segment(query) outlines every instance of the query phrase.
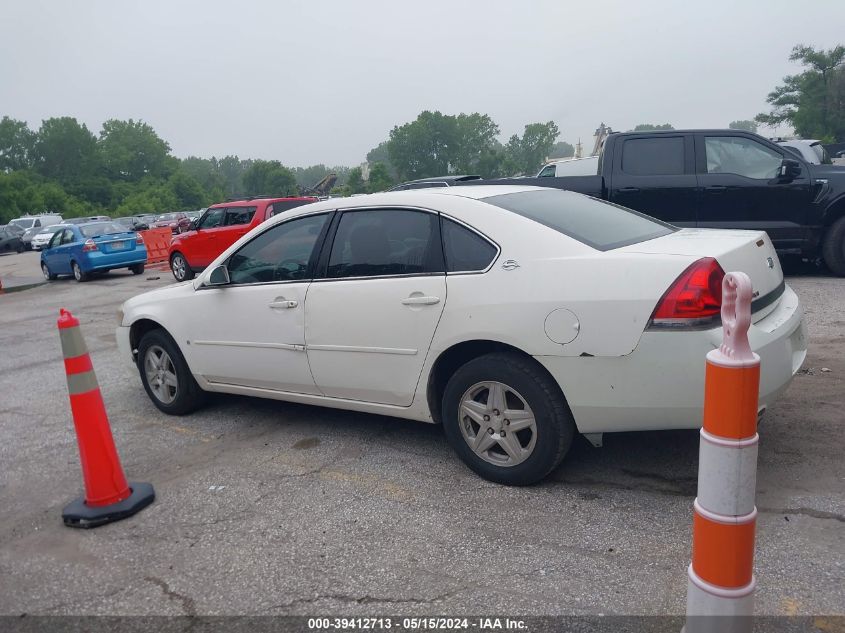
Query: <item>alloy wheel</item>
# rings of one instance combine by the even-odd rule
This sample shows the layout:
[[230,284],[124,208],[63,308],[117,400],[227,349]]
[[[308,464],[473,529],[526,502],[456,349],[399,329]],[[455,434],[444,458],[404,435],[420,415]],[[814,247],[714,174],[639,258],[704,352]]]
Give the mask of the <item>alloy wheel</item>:
[[174,401],[178,392],[178,380],[175,366],[170,356],[161,346],[153,345],[146,352],[144,362],[145,374],[150,388],[158,400],[164,404],[168,404]]
[[184,281],[186,274],[186,267],[187,265],[185,259],[180,255],[175,255],[172,260],[171,267],[175,278],[179,281]]
[[516,466],[530,457],[535,447],[537,438],[537,426],[534,414],[527,402],[517,391],[504,383],[493,381],[487,381],[474,384],[465,392],[460,401],[458,413],[459,425],[463,438],[478,457],[494,465],[504,467]]

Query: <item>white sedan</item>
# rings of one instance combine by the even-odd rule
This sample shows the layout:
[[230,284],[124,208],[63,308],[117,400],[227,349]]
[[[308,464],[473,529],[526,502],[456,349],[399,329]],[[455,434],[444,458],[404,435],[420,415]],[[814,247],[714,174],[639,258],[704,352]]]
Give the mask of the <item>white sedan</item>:
[[396,192],[322,201],[282,214],[255,228],[224,252],[195,280],[135,296],[122,306],[116,335],[122,353],[136,365],[148,396],[161,411],[178,415],[196,409],[206,391],[241,394],[442,423],[449,442],[472,470],[493,481],[521,485],[539,481],[561,462],[577,430],[597,445],[605,432],[698,427],[701,423],[705,354],[721,343],[721,282],[725,271],[745,271],[754,285],[753,322],[748,336],[762,363],[759,407],[763,409],[784,390],[806,357],[802,309],[797,296],[786,283],[772,243],[764,232],[677,228],[632,211],[571,192],[527,186],[464,186]]

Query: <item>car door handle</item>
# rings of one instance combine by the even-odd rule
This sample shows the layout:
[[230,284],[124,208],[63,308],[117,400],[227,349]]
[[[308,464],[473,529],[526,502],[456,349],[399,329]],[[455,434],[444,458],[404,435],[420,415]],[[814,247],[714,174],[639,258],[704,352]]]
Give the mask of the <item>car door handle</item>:
[[715,186],[710,186],[706,187],[706,191],[710,192],[711,193],[722,193],[726,191],[728,187],[724,186],[714,185]]
[[401,304],[405,305],[431,305],[436,304],[440,302],[440,298],[432,296],[411,296],[402,300]]
[[286,300],[282,298],[278,298],[272,302],[268,304],[268,307],[272,309],[289,309],[298,307],[298,302],[295,300]]
[[641,190],[640,189],[636,187],[624,187],[619,189],[619,193],[637,193]]

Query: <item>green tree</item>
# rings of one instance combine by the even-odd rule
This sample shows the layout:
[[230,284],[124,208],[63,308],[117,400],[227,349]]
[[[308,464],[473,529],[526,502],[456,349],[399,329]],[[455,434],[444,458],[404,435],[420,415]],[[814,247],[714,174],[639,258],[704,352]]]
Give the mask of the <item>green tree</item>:
[[385,165],[390,175],[394,180],[398,178],[398,174],[390,159],[388,148],[389,141],[382,141],[379,145],[368,152],[366,156],[366,159],[369,164],[381,163]]
[[164,183],[156,183],[151,181],[142,185],[135,191],[126,197],[117,208],[117,215],[125,215],[137,213],[161,213],[177,209],[180,203],[172,188]]
[[639,124],[634,127],[631,131],[638,132],[651,131],[672,130],[676,129],[670,124],[666,123],[664,124]]
[[26,122],[17,120],[4,116],[0,122],[0,172],[6,172],[25,169],[31,166],[31,161],[35,138],[35,134],[28,127]]
[[457,129],[456,118],[437,112],[424,111],[412,122],[395,127],[391,130],[387,147],[390,161],[395,167],[401,180],[406,180],[448,174],[450,165],[456,159]]
[[242,194],[244,190],[243,176],[251,163],[250,161],[241,161],[237,155],[228,155],[216,161],[217,167],[217,173],[223,178],[226,196],[233,197]]
[[550,151],[548,158],[556,159],[573,157],[575,152],[575,148],[567,142],[563,141],[556,142]]
[[44,120],[37,134],[33,151],[35,168],[45,177],[56,180],[63,184],[77,182],[96,173],[99,157],[96,137],[90,132],[85,124],[81,124],[73,117],[61,117]]
[[361,167],[353,167],[348,174],[345,186],[348,195],[361,193],[365,193],[367,189],[367,185],[363,179]]
[[758,129],[758,126],[756,122],[752,120],[738,120],[730,122],[729,126],[730,129],[742,130],[747,131],[753,133],[757,133]]
[[136,182],[147,176],[160,177],[166,176],[168,169],[169,144],[160,138],[149,124],[142,121],[110,119],[105,122],[100,133],[99,146],[103,165],[110,177],[115,180],[120,179]]
[[513,164],[521,173],[534,175],[550,153],[559,134],[559,129],[553,121],[545,123],[534,123],[526,125],[522,137],[513,134],[504,148]]
[[278,161],[255,160],[243,175],[243,183],[246,195],[271,195],[275,196],[298,195],[298,190],[295,177],[292,171],[284,166]]
[[493,148],[500,130],[498,125],[487,115],[478,113],[466,114],[461,113],[455,118],[456,132],[452,168],[457,173],[477,173],[482,156]]
[[367,190],[372,193],[387,190],[394,184],[394,180],[391,177],[385,164],[378,162],[370,167]]
[[177,171],[168,178],[168,186],[171,190],[178,201],[175,208],[179,210],[187,210],[198,209],[206,204],[206,193],[202,186],[196,179],[184,172]]
[[759,123],[771,126],[787,123],[791,124],[799,135],[805,138],[816,138],[832,141],[845,141],[845,46],[840,45],[828,50],[817,50],[810,46],[798,45],[793,48],[789,59],[806,68],[801,73],[784,77],[783,84],[769,93],[766,100],[772,107],[770,112],[758,114],[754,119]]

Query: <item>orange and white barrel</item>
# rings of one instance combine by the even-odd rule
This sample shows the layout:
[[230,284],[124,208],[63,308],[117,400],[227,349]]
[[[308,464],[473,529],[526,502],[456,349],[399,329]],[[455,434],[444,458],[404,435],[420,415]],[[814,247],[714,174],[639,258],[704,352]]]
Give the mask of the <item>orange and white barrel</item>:
[[750,279],[743,273],[728,273],[723,280],[722,320],[724,337],[721,347],[707,354],[706,363],[703,426],[700,432],[698,495],[694,503],[692,561],[688,569],[688,594],[685,633],[740,633],[752,630],[753,598],[756,583],[753,573],[754,544],[757,510],[755,506],[756,468],[759,437],[756,429],[759,393],[760,358],[751,351],[747,336],[751,318],[750,308],[752,291]]

